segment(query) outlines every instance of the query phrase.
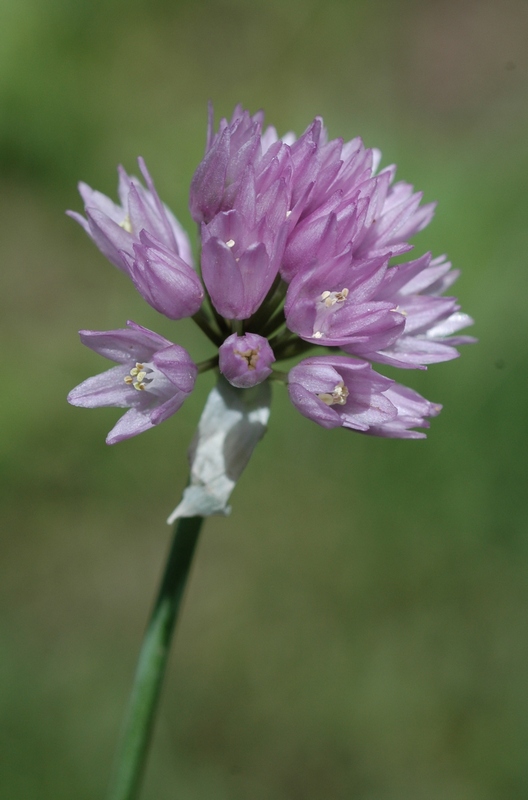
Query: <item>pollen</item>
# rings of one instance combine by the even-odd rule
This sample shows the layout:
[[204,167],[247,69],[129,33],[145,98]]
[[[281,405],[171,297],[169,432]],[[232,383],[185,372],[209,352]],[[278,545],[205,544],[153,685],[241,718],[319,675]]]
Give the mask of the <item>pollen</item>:
[[329,308],[333,306],[337,303],[341,303],[345,301],[349,294],[349,289],[344,287],[341,291],[337,292],[324,291],[320,297],[321,302],[323,302],[326,307]]
[[147,373],[143,364],[136,362],[135,367],[132,368],[127,376],[125,376],[124,381],[126,384],[131,385],[137,390],[145,390],[150,380],[145,380]]
[[336,405],[345,405],[349,395],[349,391],[342,380],[340,383],[335,386],[333,392],[329,393],[321,393],[317,395],[322,402],[329,406]]
[[126,232],[131,233],[133,232],[131,221],[129,216],[128,213],[120,224],[120,228],[121,226]]
[[234,350],[234,353],[244,359],[247,363],[249,370],[255,370],[257,366],[259,354],[259,350],[255,349],[249,349],[245,351]]

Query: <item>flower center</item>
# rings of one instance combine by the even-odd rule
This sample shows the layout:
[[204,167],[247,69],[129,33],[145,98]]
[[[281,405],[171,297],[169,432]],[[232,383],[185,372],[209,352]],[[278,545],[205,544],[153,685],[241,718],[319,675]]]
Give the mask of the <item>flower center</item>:
[[256,370],[259,354],[259,350],[255,349],[249,349],[245,351],[234,350],[234,353],[239,356],[246,360],[249,370]]
[[325,291],[320,295],[319,300],[315,302],[316,312],[312,337],[316,339],[324,338],[325,323],[332,314],[339,310],[339,309],[346,300],[349,294],[349,289],[345,287],[340,291]]
[[329,308],[333,306],[337,303],[341,303],[345,301],[349,294],[349,288],[345,288],[338,292],[325,291],[320,295],[320,300],[324,303],[325,307]]
[[333,392],[329,393],[322,393],[316,395],[328,406],[337,405],[344,405],[347,401],[349,395],[349,391],[342,380],[340,383],[335,386]]
[[132,368],[129,373],[124,379],[125,383],[132,386],[137,390],[141,391],[147,388],[148,384],[152,382],[152,378],[148,378],[147,375],[153,371],[150,368],[136,361],[135,367]]

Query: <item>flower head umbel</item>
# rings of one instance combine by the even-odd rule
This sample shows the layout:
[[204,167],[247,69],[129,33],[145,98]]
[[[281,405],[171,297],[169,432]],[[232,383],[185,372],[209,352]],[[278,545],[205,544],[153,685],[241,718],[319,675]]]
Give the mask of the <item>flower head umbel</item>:
[[[458,356],[457,346],[475,340],[458,332],[473,322],[446,293],[458,276],[445,257],[433,258],[429,253],[396,265],[392,261],[413,249],[409,240],[432,220],[435,203],[421,204],[422,196],[404,181],[394,182],[395,167],[378,170],[381,154],[356,140],[329,139],[321,118],[316,118],[299,138],[290,133],[280,138],[274,127],[264,128],[262,111],[252,115],[238,105],[230,120],[222,119],[216,133],[210,108],[206,153],[190,184],[190,211],[200,230],[201,277],[194,271],[188,238],[170,210],[160,200],[142,159],[138,162],[148,188],[119,168],[119,205],[80,183],[86,217],[70,211],[109,260],[128,275],[149,304],[172,320],[192,315],[218,351],[197,367],[184,349],[131,322],[126,329],[104,333],[81,331],[82,342],[120,365],[87,381],[70,393],[69,402],[82,406],[115,405],[130,408],[108,437],[110,443],[150,428],[174,413],[192,390],[197,372],[218,367],[224,382],[210,405],[202,428],[213,441],[215,420],[227,418],[235,426],[229,403],[236,405],[241,419],[249,420],[252,412],[242,409],[228,392],[253,389],[273,378],[287,382],[291,402],[303,415],[324,427],[341,427],[383,437],[418,438],[441,407],[374,371],[371,363],[418,369]],[[302,360],[287,373],[275,370],[275,362],[301,356]],[[256,403],[262,428],[270,391]]]

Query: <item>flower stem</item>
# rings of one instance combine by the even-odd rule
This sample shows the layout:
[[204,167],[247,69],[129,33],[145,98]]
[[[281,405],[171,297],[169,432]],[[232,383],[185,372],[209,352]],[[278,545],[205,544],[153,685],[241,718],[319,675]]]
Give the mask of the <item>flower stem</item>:
[[132,690],[107,798],[111,800],[135,800],[138,796],[143,771],[154,722],[155,714],[170,646],[171,639],[199,534],[204,517],[179,518],[176,524],[173,540],[156,602],[143,640]]

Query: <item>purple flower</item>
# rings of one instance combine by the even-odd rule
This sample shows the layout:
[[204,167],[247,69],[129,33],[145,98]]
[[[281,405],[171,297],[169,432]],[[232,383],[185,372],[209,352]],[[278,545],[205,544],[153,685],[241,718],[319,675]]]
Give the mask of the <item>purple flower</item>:
[[476,342],[471,336],[452,336],[461,329],[473,324],[471,317],[461,312],[455,297],[440,296],[458,277],[459,271],[451,270],[451,264],[442,257],[432,260],[428,252],[419,259],[392,267],[386,271],[373,296],[375,302],[389,302],[395,312],[403,316],[405,323],[400,335],[386,346],[378,342],[375,347],[370,347],[370,343],[352,346],[345,345],[344,350],[374,361],[405,368],[424,368],[428,364],[449,360],[460,356],[455,346]]
[[301,209],[290,232],[281,270],[282,277],[288,282],[316,257],[320,261],[339,254],[348,249],[356,259],[382,255],[395,256],[412,249],[407,240],[428,224],[434,212],[435,203],[419,207],[422,193],[413,193],[413,187],[403,182],[391,186],[395,172],[395,167],[389,167],[376,174],[381,155],[378,150],[366,149],[359,137],[345,144],[339,139],[329,141],[321,119],[317,118],[291,147],[294,166],[292,181],[292,202],[297,205],[304,196]]
[[355,262],[348,251],[320,265],[317,264],[305,272],[297,274],[289,286],[284,309],[288,327],[302,338],[314,344],[343,347],[366,346],[370,351],[392,344],[402,332],[406,319],[394,307],[393,303],[385,300],[375,301],[374,295],[387,270],[387,259],[383,257]]
[[201,306],[204,296],[203,287],[196,273],[172,251],[160,244],[146,231],[142,230],[139,235],[139,242],[133,245],[133,258],[121,251],[123,260],[127,267],[129,275],[137,289],[147,302],[158,311],[171,319],[176,320],[194,315]]
[[[197,368],[183,349],[132,323],[126,331],[81,333],[83,342],[122,365],[77,387],[69,400],[78,405],[119,405],[131,408],[108,437],[114,442],[152,426],[176,410],[193,386],[197,372],[216,367],[236,390],[263,384],[273,373],[272,363],[301,356],[317,346],[327,354],[308,358],[289,371],[288,386],[293,404],[306,416],[326,427],[341,426],[384,437],[416,438],[425,435],[412,429],[425,426],[441,409],[407,388],[374,372],[371,361],[401,368],[420,368],[458,356],[457,346],[476,340],[458,333],[473,322],[453,297],[444,295],[459,275],[443,257],[432,259],[430,254],[394,266],[393,258],[413,249],[409,240],[432,220],[435,203],[421,205],[422,195],[405,182],[394,182],[395,166],[379,170],[380,152],[365,147],[361,139],[329,139],[321,118],[316,117],[299,138],[290,133],[280,138],[274,127],[263,128],[263,112],[252,114],[237,105],[230,120],[222,118],[215,133],[210,107],[206,152],[193,177],[190,190],[190,212],[200,228],[202,282],[192,268],[189,240],[168,208],[160,200],[142,159],[139,163],[147,188],[119,168],[119,205],[81,183],[80,190],[85,203],[86,218],[70,211],[106,256],[129,276],[148,303],[171,320],[192,316],[218,350]],[[275,379],[286,381],[285,372],[274,372]],[[132,344],[149,352],[132,354]]]
[[88,408],[111,406],[129,409],[109,433],[106,440],[109,445],[134,436],[166,420],[179,409],[188,395],[192,392],[197,374],[197,368],[186,350],[149,330],[129,321],[126,328],[109,331],[80,331],[81,342],[95,351],[119,365],[85,381],[70,392],[67,400],[73,405]]
[[252,116],[239,105],[235,108],[230,122],[222,118],[217,134],[213,134],[213,110],[210,104],[209,113],[206,155],[193,176],[190,189],[190,210],[194,220],[199,223],[209,223],[218,213],[232,209],[244,178],[247,167],[252,166],[258,194],[264,192],[282,175],[290,177],[292,168],[290,150],[286,143],[292,136],[279,139],[274,128],[268,128],[262,135],[263,111]]
[[144,188],[137,178],[131,177],[120,166],[118,192],[121,205],[117,205],[103,194],[93,190],[84,183],[79,183],[79,190],[85,204],[86,218],[76,212],[66,212],[74,219],[79,222],[100,250],[112,263],[129,276],[140,293],[155,309],[172,319],[178,319],[195,314],[200,307],[204,295],[201,283],[193,269],[190,245],[187,236],[169,209],[161,202],[142,158],[137,160],[149,189]]
[[209,224],[202,226],[202,269],[203,279],[215,309],[226,318],[240,320],[247,319],[258,309],[272,285],[278,273],[288,231],[287,212],[289,201],[289,192],[286,182],[281,178],[271,184],[266,191],[258,194],[253,167],[247,166],[233,209],[217,214]]
[[423,438],[425,434],[408,429],[414,427],[429,427],[426,417],[437,415],[442,407],[429,402],[416,393],[376,373],[367,362],[343,356],[309,357],[289,371],[288,388],[291,401],[303,415],[326,428],[343,427],[378,436],[405,438]]
[[271,364],[276,360],[268,340],[256,334],[249,333],[239,336],[235,333],[228,337],[221,346],[219,350],[219,370],[233,386],[240,388],[250,388],[264,381],[272,373]]

